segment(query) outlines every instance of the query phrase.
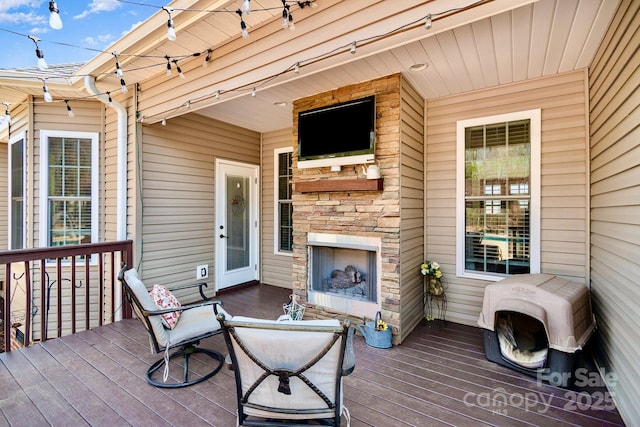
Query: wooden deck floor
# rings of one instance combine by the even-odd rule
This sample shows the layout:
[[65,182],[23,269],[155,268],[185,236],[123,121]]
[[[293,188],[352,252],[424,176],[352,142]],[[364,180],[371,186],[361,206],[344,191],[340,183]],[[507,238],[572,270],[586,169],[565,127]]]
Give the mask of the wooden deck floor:
[[[484,356],[482,336],[480,329],[451,323],[427,322],[417,328],[402,345],[386,350],[369,347],[361,336],[355,337],[356,367],[354,373],[344,379],[346,405],[351,412],[351,426],[385,426],[492,425],[496,426],[555,425],[597,426],[622,425],[621,419],[602,388],[582,394],[539,383],[534,379],[488,361]],[[174,390],[159,389],[146,384],[144,374],[149,365],[160,356],[150,353],[147,335],[138,320],[130,319],[0,355],[0,425],[21,426],[155,426],[174,425],[191,426],[208,425],[228,427],[236,425],[235,386],[232,371],[224,369],[207,381],[191,387]],[[282,313],[282,304],[288,300],[289,290],[260,285],[220,295],[230,314],[274,318]],[[222,335],[207,339],[202,345],[226,353]],[[192,362],[194,370],[203,368]]]

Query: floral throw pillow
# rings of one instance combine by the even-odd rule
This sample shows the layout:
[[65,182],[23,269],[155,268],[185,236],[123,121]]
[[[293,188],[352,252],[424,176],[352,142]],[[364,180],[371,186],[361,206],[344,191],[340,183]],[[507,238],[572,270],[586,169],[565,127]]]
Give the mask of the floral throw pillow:
[[[174,295],[164,286],[156,284],[149,292],[150,295],[159,310],[182,307],[180,303]],[[169,329],[173,329],[177,323],[179,317],[182,311],[174,311],[176,312],[166,313],[161,315],[163,324]]]

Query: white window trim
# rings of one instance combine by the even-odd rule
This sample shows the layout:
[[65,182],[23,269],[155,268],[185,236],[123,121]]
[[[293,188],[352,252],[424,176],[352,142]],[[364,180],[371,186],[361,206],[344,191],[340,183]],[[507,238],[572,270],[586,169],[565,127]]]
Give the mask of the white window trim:
[[99,208],[98,204],[99,196],[99,172],[98,156],[99,142],[98,133],[90,132],[58,131],[46,130],[40,130],[40,178],[39,201],[39,216],[40,220],[39,247],[48,247],[48,233],[49,228],[48,220],[49,218],[48,211],[48,139],[52,137],[92,139],[91,147],[92,151],[91,156],[91,181],[92,189],[91,201],[92,205],[91,214],[91,243],[98,243],[98,216]]
[[530,119],[531,150],[530,189],[530,274],[540,273],[540,226],[541,220],[540,215],[541,145],[541,109],[523,111],[457,121],[456,172],[456,275],[460,277],[496,281],[504,279],[503,275],[465,271],[465,253],[464,249],[465,239],[465,129],[473,126]]
[[[23,192],[22,196],[23,200],[23,216],[22,221],[26,226],[26,213],[27,215],[26,203],[27,171],[26,167],[27,131],[21,131],[9,140],[8,153],[8,205],[7,213],[8,217],[8,234],[7,249],[11,250],[11,243],[13,240],[13,230],[12,226],[13,222],[12,213],[12,172],[11,168],[12,162],[12,154],[11,146],[15,143],[22,141],[23,145],[23,152],[22,161],[23,173],[22,177],[23,185]],[[26,248],[26,235],[27,231],[26,227],[23,227],[22,248]]]
[[274,254],[279,255],[293,257],[293,251],[289,252],[281,251],[279,245],[279,226],[280,228],[279,219],[279,206],[278,189],[279,179],[278,168],[279,154],[286,153],[293,153],[293,147],[283,147],[274,149],[274,173],[273,177],[274,187],[274,204],[273,202],[274,221],[273,225],[274,231],[273,238],[274,236]]

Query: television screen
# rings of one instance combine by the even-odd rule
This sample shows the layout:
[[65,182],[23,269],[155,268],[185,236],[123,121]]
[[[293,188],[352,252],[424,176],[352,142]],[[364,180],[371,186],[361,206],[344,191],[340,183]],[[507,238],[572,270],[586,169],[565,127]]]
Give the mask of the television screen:
[[373,161],[375,148],[375,95],[364,98],[311,110],[300,112],[298,116],[298,167],[314,167],[364,163]]

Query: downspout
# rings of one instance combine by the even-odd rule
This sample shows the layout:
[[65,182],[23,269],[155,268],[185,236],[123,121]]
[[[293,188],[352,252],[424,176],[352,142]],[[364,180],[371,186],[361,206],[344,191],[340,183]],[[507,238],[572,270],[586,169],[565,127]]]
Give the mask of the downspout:
[[[85,87],[90,94],[95,96],[104,104],[114,109],[117,115],[117,184],[116,207],[116,240],[121,241],[125,240],[127,227],[126,221],[127,203],[127,113],[125,107],[121,104],[113,100],[109,101],[109,97],[98,90],[95,85],[95,78],[88,75],[84,79]],[[122,307],[122,295],[120,287],[116,286],[115,307]],[[117,310],[114,314],[115,320],[119,320],[123,317],[121,310]]]

